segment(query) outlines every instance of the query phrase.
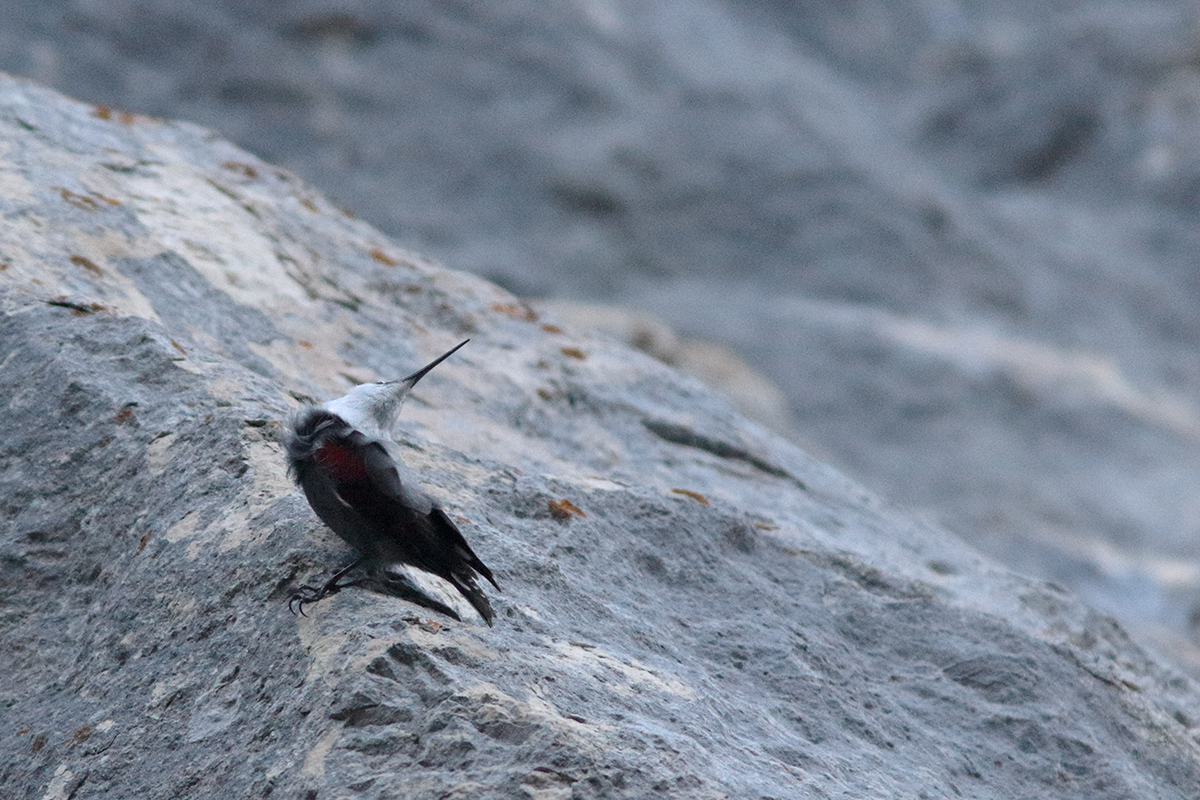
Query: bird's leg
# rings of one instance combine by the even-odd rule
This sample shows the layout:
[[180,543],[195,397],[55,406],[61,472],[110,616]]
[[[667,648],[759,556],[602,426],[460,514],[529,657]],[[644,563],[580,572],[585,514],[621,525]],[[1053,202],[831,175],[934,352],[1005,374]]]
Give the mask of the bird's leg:
[[[344,587],[338,584],[339,580],[361,563],[365,559],[361,556],[353,562],[339,571],[319,589],[306,585],[300,586],[289,600],[288,608],[294,614],[298,613],[303,616],[308,616],[303,613],[303,605],[314,603],[330,595],[338,593]],[[292,605],[296,604],[295,610]]]

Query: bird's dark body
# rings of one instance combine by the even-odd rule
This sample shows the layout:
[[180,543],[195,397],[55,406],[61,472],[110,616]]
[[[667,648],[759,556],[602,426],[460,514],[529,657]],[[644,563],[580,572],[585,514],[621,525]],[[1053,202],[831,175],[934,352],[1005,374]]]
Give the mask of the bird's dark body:
[[286,448],[290,471],[320,519],[365,558],[385,565],[407,564],[443,578],[454,586],[491,625],[494,612],[474,580],[477,573],[496,586],[492,572],[484,565],[443,510],[417,488],[403,485],[398,467],[384,444],[363,434],[333,412],[320,408],[307,408],[296,419]]

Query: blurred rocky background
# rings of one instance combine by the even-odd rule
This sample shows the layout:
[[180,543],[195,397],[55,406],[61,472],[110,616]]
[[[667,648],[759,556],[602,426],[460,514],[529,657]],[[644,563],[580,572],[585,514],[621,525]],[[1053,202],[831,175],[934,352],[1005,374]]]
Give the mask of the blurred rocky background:
[[1045,3],[1028,0],[861,0],[841,3],[762,0],[633,0],[400,2],[91,0],[22,1],[0,10],[0,70],[28,76],[92,103],[212,126],[239,144],[292,169],[373,225],[456,268],[473,270],[525,296],[612,305],[660,319],[676,334],[733,350],[782,389],[788,411],[764,388],[765,421],[896,501],[928,512],[979,548],[1022,570],[1067,584],[1193,668],[1200,611],[1200,273],[1200,9],[1185,0]]

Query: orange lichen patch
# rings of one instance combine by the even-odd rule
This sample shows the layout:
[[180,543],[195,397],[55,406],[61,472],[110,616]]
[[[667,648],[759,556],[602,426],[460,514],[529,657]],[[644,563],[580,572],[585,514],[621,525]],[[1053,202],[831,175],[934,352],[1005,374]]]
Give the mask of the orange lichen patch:
[[233,161],[227,161],[222,164],[223,168],[242,174],[245,178],[254,179],[258,177],[258,172],[256,168],[251,165],[245,163]]
[[395,266],[399,263],[395,259],[386,254],[382,249],[377,247],[371,250],[369,254],[375,260],[388,266]]
[[302,348],[310,350],[314,347],[312,343],[308,341],[304,340],[298,340],[297,345]]
[[142,552],[145,548],[152,535],[152,534],[148,532],[141,537],[139,541],[139,545],[137,549],[138,553]]
[[[114,115],[114,110],[110,107],[101,105],[93,106],[92,115],[100,119],[108,121],[112,119]],[[135,115],[127,111],[117,112],[117,117],[122,124],[132,124],[136,119]]]
[[135,404],[129,404],[120,410],[113,418],[117,424],[127,424],[132,418]]
[[74,192],[64,187],[51,187],[58,189],[63,200],[80,209],[91,212],[98,210],[98,205],[94,199]]
[[498,302],[493,302],[491,305],[492,310],[509,316],[518,319],[531,322],[535,322],[538,318],[536,313],[527,306],[513,302],[506,303]]
[[182,354],[185,355],[187,354],[186,350],[174,340],[170,340],[170,344]]
[[80,743],[87,741],[92,735],[93,731],[90,726],[84,726],[75,731],[73,738],[73,742]]
[[548,333],[555,334],[561,334],[563,331],[559,326],[551,324],[544,324],[540,326],[542,330]]
[[310,211],[314,213],[319,213],[319,209],[315,202],[311,199],[306,197],[300,200],[301,205]]
[[79,255],[72,255],[69,260],[74,264],[82,267],[96,276],[103,276],[103,271],[96,264],[86,257]]
[[672,488],[671,491],[673,493],[690,497],[705,505],[710,505],[709,501],[701,494],[690,490],[679,488]]
[[91,197],[79,194],[63,187],[50,187],[58,189],[63,200],[81,209],[91,212],[97,211],[99,207],[94,198],[112,206],[122,206],[121,202],[115,199],[90,190],[86,193]]
[[423,619],[413,616],[407,616],[402,618],[405,623],[411,625],[418,627],[427,633],[436,634],[440,632],[442,627],[441,623],[433,620]]
[[563,498],[556,501],[548,501],[548,505],[551,516],[556,520],[563,521],[570,519],[573,514],[583,518],[587,517],[585,513],[567,499]]
[[563,355],[581,360],[585,360],[587,356],[579,347],[562,347],[561,351]]

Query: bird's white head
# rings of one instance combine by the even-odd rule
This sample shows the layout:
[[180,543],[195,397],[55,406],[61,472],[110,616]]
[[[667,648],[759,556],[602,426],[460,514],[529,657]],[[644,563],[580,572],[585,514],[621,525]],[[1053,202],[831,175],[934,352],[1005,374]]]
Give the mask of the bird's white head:
[[468,339],[412,374],[400,380],[361,384],[342,397],[325,404],[327,410],[339,416],[354,428],[369,436],[389,439],[404,400],[422,377],[469,341]]

